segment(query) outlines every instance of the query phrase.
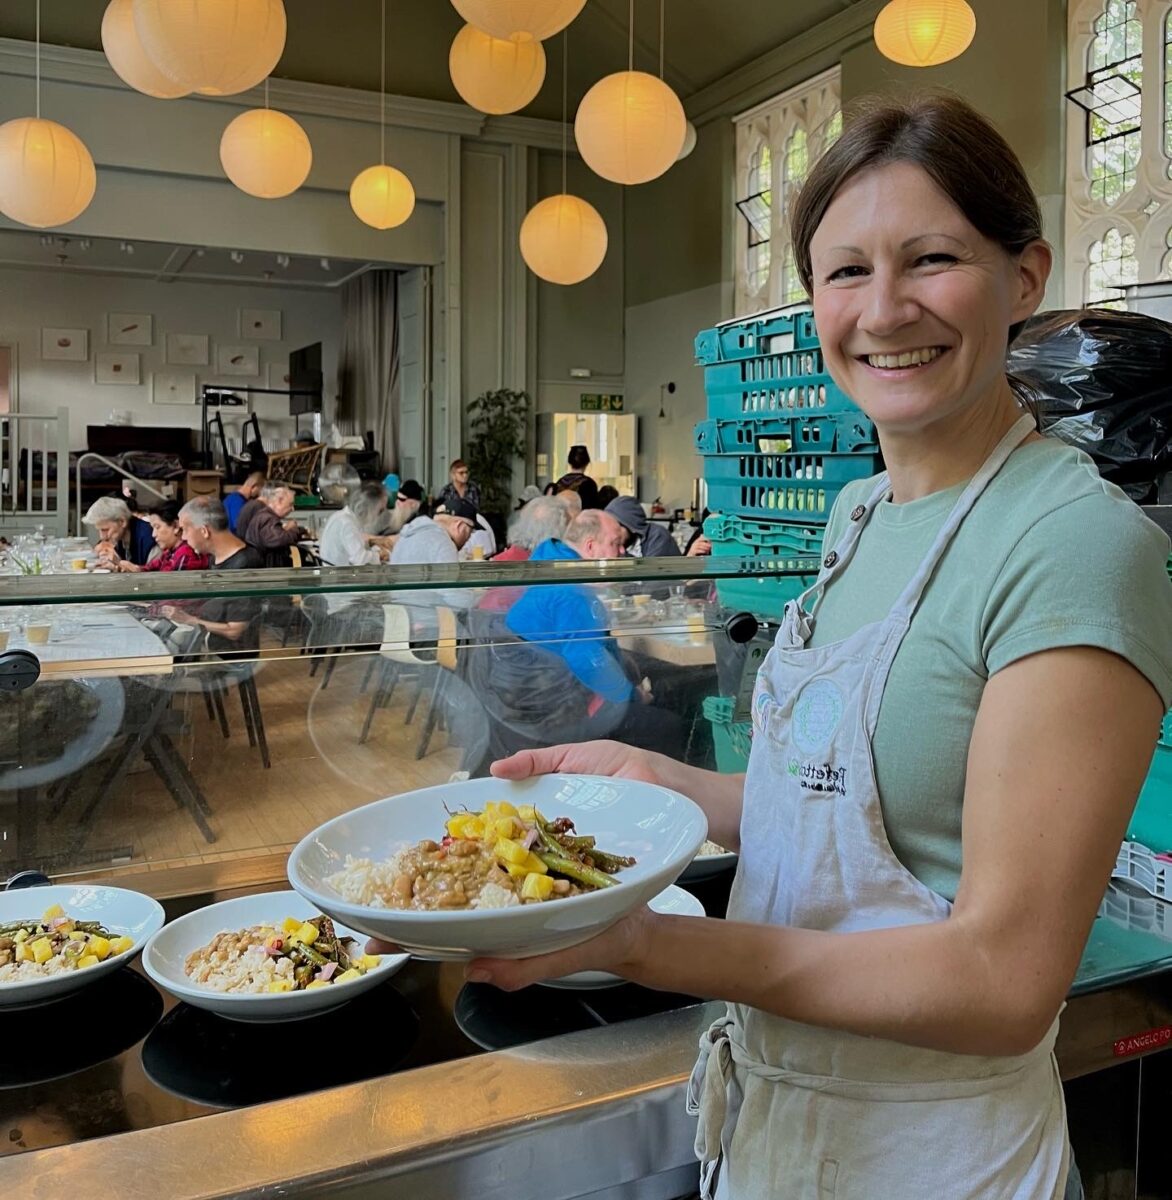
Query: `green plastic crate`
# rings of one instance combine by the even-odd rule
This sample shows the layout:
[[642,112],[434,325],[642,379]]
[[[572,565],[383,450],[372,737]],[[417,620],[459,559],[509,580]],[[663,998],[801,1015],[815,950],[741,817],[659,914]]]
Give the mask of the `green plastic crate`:
[[740,578],[723,578],[716,581],[717,598],[724,607],[749,612],[761,619],[777,622],[781,619],[786,603],[799,595],[814,582],[818,572],[823,526],[713,514],[704,524],[705,535],[712,540],[712,557],[752,559],[757,567],[764,566],[779,573],[772,575],[746,575]]
[[704,699],[703,712],[712,729],[716,766],[720,773],[737,774],[746,771],[750,752],[752,727],[750,722],[735,722],[732,718],[734,702],[730,697],[715,696]]

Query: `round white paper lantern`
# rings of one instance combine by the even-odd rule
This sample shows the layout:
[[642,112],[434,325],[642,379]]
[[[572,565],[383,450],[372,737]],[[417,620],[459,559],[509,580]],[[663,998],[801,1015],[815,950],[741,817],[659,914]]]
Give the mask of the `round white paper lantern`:
[[548,282],[564,285],[577,284],[595,273],[604,260],[608,245],[608,233],[604,220],[594,207],[579,197],[563,193],[540,201],[527,213],[520,230],[520,248],[523,259],[534,273]]
[[65,224],[79,216],[89,205],[96,190],[96,171],[92,157],[83,142],[67,128],[53,121],[25,116],[0,124],[0,212],[14,221],[37,228],[46,228]]
[[676,160],[677,162],[686,159],[694,150],[698,140],[698,133],[693,123],[689,120],[686,126],[686,131],[684,143]]
[[220,159],[227,176],[241,190],[258,198],[273,199],[289,195],[304,183],[312,164],[312,149],[305,131],[294,119],[279,111],[267,109],[253,109],[240,114],[225,128],[220,145]]
[[122,80],[135,90],[154,98],[171,99],[186,95],[190,89],[176,83],[163,73],[147,55],[138,36],[133,17],[133,0],[110,0],[103,17],[101,32],[102,45],[111,67]]
[[575,137],[580,154],[590,168],[604,178],[621,184],[635,184],[647,182],[665,173],[677,159],[684,144],[687,122],[682,105],[670,87],[657,77],[643,72],[627,71],[606,76],[589,90],[579,106],[575,122]]
[[144,51],[166,77],[189,90],[214,95],[233,95],[254,87],[272,73],[284,50],[287,26],[283,0],[133,0],[135,26]]
[[903,65],[915,67],[928,67],[950,61],[964,52],[972,42],[976,28],[975,13],[965,0],[890,0],[876,18],[873,34],[878,49],[889,59]]
[[585,0],[453,0],[453,5],[465,21],[496,38],[517,41],[547,39],[568,26],[578,16],[585,4]]
[[495,38],[471,25],[465,25],[453,41],[449,56],[450,75],[457,91],[465,102],[482,112],[499,115],[515,112],[527,105],[539,92],[545,77],[546,57],[540,41],[516,42]]
[[361,221],[377,229],[383,230],[399,226],[411,216],[416,202],[415,191],[409,179],[402,171],[387,165],[376,165],[364,169],[352,182],[349,195],[352,208]]

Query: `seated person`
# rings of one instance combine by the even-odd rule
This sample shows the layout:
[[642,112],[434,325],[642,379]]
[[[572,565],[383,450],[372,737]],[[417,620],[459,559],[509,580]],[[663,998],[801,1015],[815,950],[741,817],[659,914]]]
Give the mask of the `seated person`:
[[95,527],[99,540],[95,548],[99,558],[111,567],[124,559],[136,566],[144,566],[155,552],[156,546],[151,527],[146,520],[132,514],[125,500],[118,497],[106,496],[93,502],[83,519],[84,524]]
[[[258,646],[260,603],[254,596],[213,597],[200,602],[197,608],[189,609],[163,605],[162,615],[176,624],[186,624],[206,631],[208,651],[221,657],[255,657]],[[184,541],[197,553],[209,558],[209,570],[220,571],[256,569],[265,566],[260,552],[229,531],[227,513],[217,497],[197,497],[183,506],[179,513],[179,524]]]
[[385,535],[394,535],[399,533],[401,529],[419,514],[424,500],[424,493],[420,484],[414,480],[407,480],[396,484],[394,491],[388,491],[388,495],[394,496],[394,504],[388,510],[379,532]]
[[459,551],[469,540],[478,527],[478,511],[464,499],[449,500],[444,510],[436,513],[435,518],[419,515],[407,525],[398,536],[390,556],[392,565],[455,563],[459,561]]
[[492,558],[497,553],[497,546],[495,534],[490,524],[485,516],[478,512],[477,517],[477,528],[459,552],[460,561],[474,560],[480,561]]
[[377,482],[366,481],[352,492],[344,508],[331,515],[324,528],[319,543],[319,556],[324,565],[337,567],[375,565],[387,561],[393,539],[376,533],[385,524],[388,497],[385,488]]
[[608,484],[598,488],[597,504],[599,508],[606,509],[611,502],[619,497],[620,493],[613,485]]
[[[615,640],[609,635],[607,610],[594,590],[581,584],[528,585],[503,615],[485,607],[470,614],[470,631],[482,642],[469,657],[470,664],[491,662],[491,676],[472,680],[503,741],[519,742],[510,748],[612,736],[630,745],[665,751],[678,748],[683,730],[675,714],[652,708],[650,687],[632,681]],[[622,553],[622,528],[614,518],[598,510],[583,513],[568,526],[564,539],[544,541],[532,552],[531,561],[618,558]],[[523,650],[509,644],[508,633],[526,645]]]
[[[633,497],[618,497],[607,505],[606,510],[623,525],[627,535],[625,544],[628,554],[646,558],[680,556],[680,549],[665,523],[650,520],[646,515],[641,504]],[[688,542],[686,553],[689,557],[711,554],[711,542],[700,533],[699,538],[693,535]]]
[[119,560],[115,566],[118,571],[131,573],[160,571],[205,570],[209,564],[207,557],[196,552],[183,539],[179,521],[180,506],[174,502],[167,502],[150,512],[147,518],[159,552],[144,565],[140,566],[125,559]]
[[527,560],[536,546],[545,541],[562,537],[571,518],[566,506],[556,498],[539,495],[526,503],[515,516],[509,527],[507,548],[493,557],[493,562],[522,561]]
[[222,502],[228,516],[230,532],[237,533],[237,523],[241,512],[245,505],[259,496],[267,481],[264,472],[256,471],[249,474],[239,486],[227,492],[223,497]]
[[287,519],[294,508],[296,494],[286,484],[265,484],[257,498],[247,501],[240,510],[234,533],[243,541],[261,552],[266,566],[287,567],[292,565],[289,548],[308,537],[308,532],[295,521]]

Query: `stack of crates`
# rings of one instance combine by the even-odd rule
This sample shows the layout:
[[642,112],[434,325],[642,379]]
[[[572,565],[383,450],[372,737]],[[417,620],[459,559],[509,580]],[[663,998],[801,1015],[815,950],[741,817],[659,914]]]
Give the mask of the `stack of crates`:
[[704,526],[716,556],[758,559],[781,569],[805,568],[810,573],[774,578],[748,577],[717,582],[718,595],[725,606],[745,609],[765,619],[780,620],[786,601],[799,594],[813,579],[830,510],[845,485],[881,470],[875,427],[837,387],[826,371],[811,313],[801,312],[755,316],[701,332],[695,339],[696,362],[704,368],[708,418],[697,425],[693,439],[703,461],[711,515]]

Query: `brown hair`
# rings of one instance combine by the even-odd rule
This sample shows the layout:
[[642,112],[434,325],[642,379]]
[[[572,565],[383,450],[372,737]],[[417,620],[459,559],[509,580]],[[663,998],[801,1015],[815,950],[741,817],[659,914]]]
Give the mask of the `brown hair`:
[[[1042,237],[1042,216],[1036,196],[1015,153],[993,125],[962,98],[948,92],[929,92],[901,98],[870,97],[853,106],[846,116],[842,135],[817,161],[798,194],[790,215],[790,229],[797,272],[808,293],[812,295],[811,239],[834,198],[847,183],[863,170],[901,161],[920,166],[981,234],[1011,254],[1017,254]],[[1019,331],[1019,326],[1010,330],[1010,341]]]

